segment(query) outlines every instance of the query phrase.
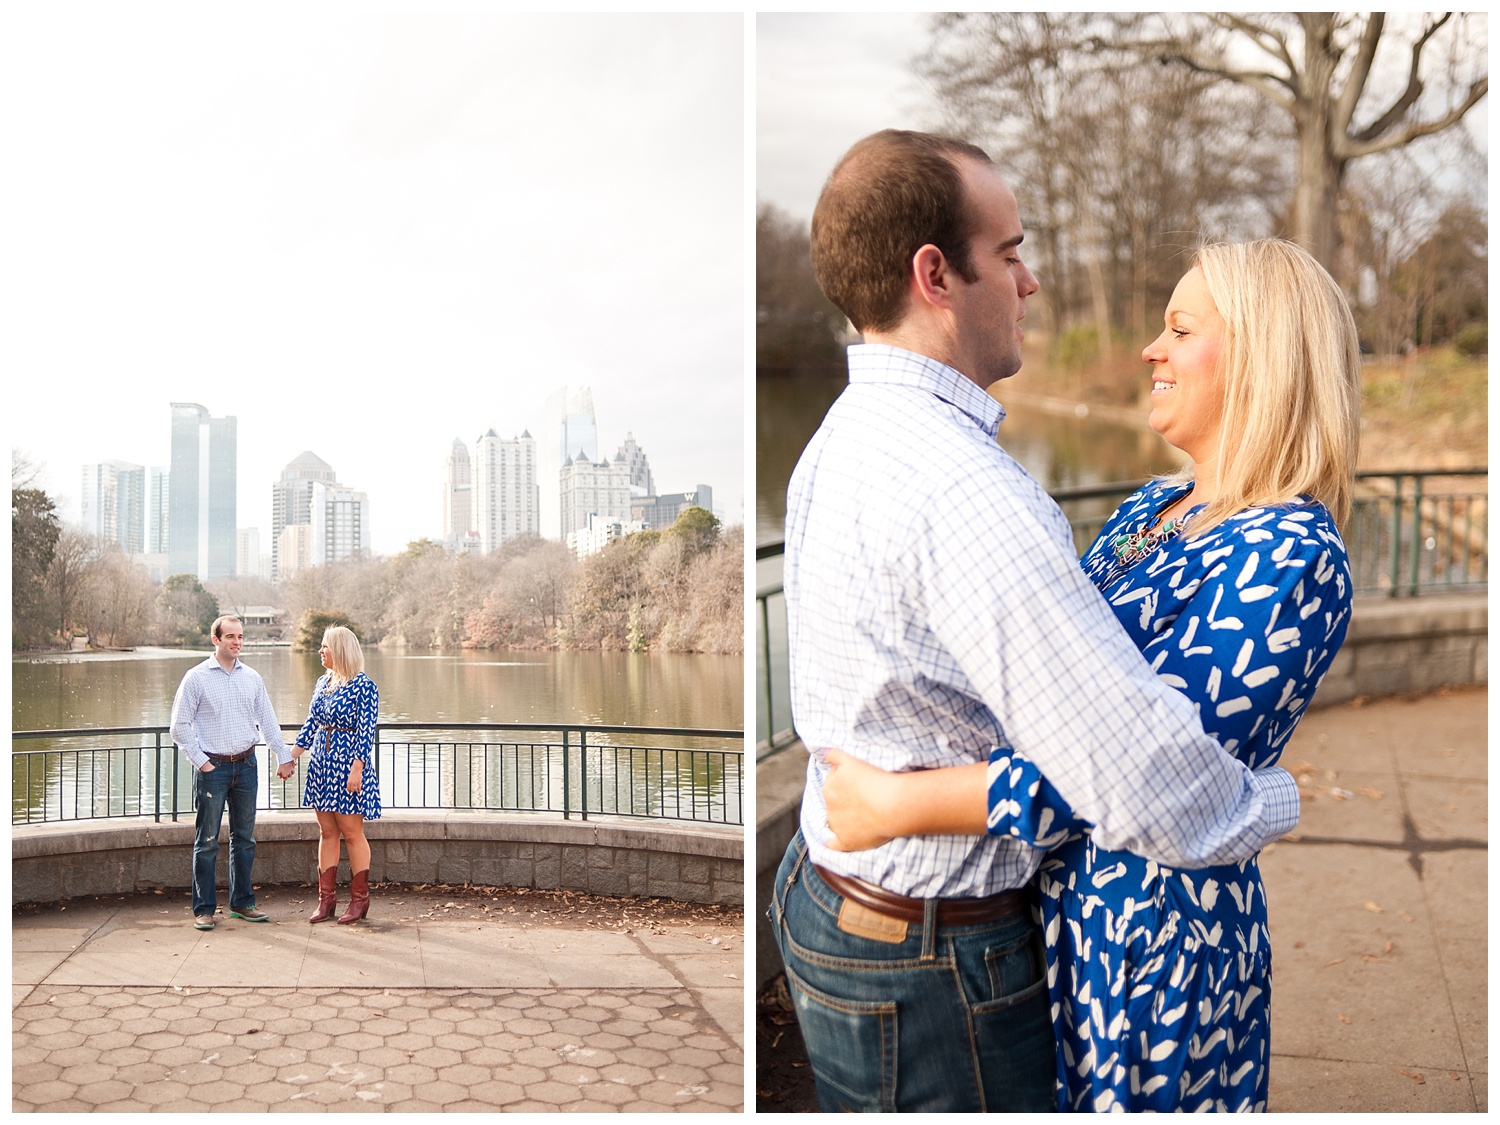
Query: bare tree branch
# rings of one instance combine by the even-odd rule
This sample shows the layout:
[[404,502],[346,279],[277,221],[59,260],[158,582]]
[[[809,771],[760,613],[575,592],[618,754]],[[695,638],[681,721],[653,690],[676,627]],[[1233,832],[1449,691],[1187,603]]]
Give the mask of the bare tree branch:
[[1391,150],[1406,144],[1420,137],[1438,133],[1457,123],[1480,100],[1487,95],[1488,81],[1487,76],[1471,85],[1469,93],[1464,102],[1440,119],[1434,121],[1413,123],[1398,132],[1389,134],[1382,138],[1368,141],[1335,137],[1331,138],[1334,154],[1345,160]]
[[1407,86],[1395,103],[1371,125],[1351,138],[1357,142],[1371,141],[1380,137],[1401,120],[1412,105],[1417,101],[1424,89],[1419,73],[1421,52],[1432,35],[1448,21],[1452,13],[1445,13],[1443,17],[1429,27],[1413,46]]
[[1345,135],[1357,104],[1363,93],[1383,30],[1385,18],[1384,13],[1371,13],[1363,31],[1357,56],[1343,89],[1335,100],[1330,117],[1330,129],[1337,136]]
[[1215,23],[1229,30],[1237,30],[1251,37],[1260,49],[1273,56],[1285,64],[1289,72],[1295,73],[1296,67],[1284,35],[1276,29],[1252,22],[1244,17],[1224,13],[1211,16]]

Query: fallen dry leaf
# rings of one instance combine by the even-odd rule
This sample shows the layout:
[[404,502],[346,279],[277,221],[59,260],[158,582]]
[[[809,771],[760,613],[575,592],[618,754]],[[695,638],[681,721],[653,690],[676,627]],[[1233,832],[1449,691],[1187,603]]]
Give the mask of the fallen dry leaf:
[[1412,1072],[1396,1067],[1391,1068],[1397,1072],[1400,1073],[1416,1082],[1418,1084],[1425,1084],[1425,1077],[1420,1073]]
[[1378,914],[1384,913],[1384,910],[1371,901],[1366,901],[1364,907],[1367,911]]
[[1348,1017],[1344,1015],[1340,1014],[1338,1017],[1339,1021],[1345,1024],[1352,1024],[1352,1020]]
[[1344,962],[1345,958],[1340,957],[1326,963],[1323,967],[1329,967]]
[[1394,945],[1393,941],[1386,941],[1383,952],[1387,954],[1391,953],[1394,949]]
[[1367,962],[1391,963],[1386,958],[1370,954],[1362,954],[1362,959]]
[[1383,799],[1384,793],[1372,787],[1363,787],[1355,791],[1360,794],[1376,800]]
[[1410,923],[1415,921],[1414,917],[1405,911],[1402,910],[1398,912],[1398,916],[1404,921]]

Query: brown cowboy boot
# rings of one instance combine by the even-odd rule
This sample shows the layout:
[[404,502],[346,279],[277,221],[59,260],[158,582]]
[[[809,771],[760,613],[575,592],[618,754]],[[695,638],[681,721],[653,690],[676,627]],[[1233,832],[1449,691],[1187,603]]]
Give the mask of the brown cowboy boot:
[[351,900],[349,908],[337,921],[341,924],[351,924],[358,921],[367,915],[370,899],[368,887],[369,870],[354,872],[351,878]]
[[332,918],[336,909],[336,884],[337,864],[319,872],[318,889],[318,908],[308,919],[310,923],[323,922]]

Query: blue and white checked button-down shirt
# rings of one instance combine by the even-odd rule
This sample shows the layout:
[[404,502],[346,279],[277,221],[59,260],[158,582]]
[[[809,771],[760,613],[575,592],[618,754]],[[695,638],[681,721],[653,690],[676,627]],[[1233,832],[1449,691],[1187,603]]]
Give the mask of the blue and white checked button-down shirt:
[[232,672],[225,671],[213,655],[186,673],[174,698],[170,728],[171,736],[197,770],[209,761],[209,755],[226,756],[240,753],[256,745],[263,736],[268,747],[276,751],[278,764],[292,761],[292,754],[285,744],[262,679],[255,670],[237,660]]
[[1106,847],[1127,849],[1171,865],[1189,867],[1244,858],[1297,824],[1297,785],[1283,770],[1248,771],[1206,735],[1189,700],[1158,680],[1078,564],[1068,524],[1057,505],[994,440],[1004,410],[963,374],[925,357],[882,345],[849,348],[850,381],[800,458],[789,485],[784,572],[795,726],[812,753],[800,824],[815,863],[914,897],[981,896],[1026,883],[1043,853],[1003,837],[912,837],[856,854],[830,851],[821,787],[826,769],[818,749],[834,746],[890,771],[984,762],[995,745],[1010,745],[1034,761]]

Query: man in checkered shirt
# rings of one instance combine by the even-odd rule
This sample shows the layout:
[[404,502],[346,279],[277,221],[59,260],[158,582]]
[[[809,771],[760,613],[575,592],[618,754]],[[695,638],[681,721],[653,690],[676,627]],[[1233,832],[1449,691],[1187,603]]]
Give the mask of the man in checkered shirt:
[[196,829],[193,858],[192,905],[196,930],[213,931],[218,901],[215,876],[221,823],[227,809],[229,825],[229,917],[250,922],[267,922],[270,916],[256,907],[252,877],[255,850],[254,827],[259,780],[254,750],[262,739],[276,754],[278,779],[292,778],[295,768],[260,674],[238,660],[244,638],[242,620],[230,614],[217,618],[210,629],[215,654],[190,669],[180,683],[172,707],[170,735],[195,770]]
[[1023,235],[1016,200],[982,149],[946,138],[888,130],[857,143],[833,171],[813,214],[812,256],[819,283],[865,338],[849,351],[850,383],[804,452],[789,484],[784,571],[795,726],[812,753],[800,827],[777,874],[771,915],[824,1110],[1047,1110],[1055,1108],[1053,1040],[1040,940],[1026,893],[1043,853],[1006,837],[925,836],[850,853],[832,848],[822,796],[829,747],[891,771],[985,762],[994,746],[1011,745],[1037,764],[1106,848],[1126,848],[1168,865],[1194,867],[1249,857],[1298,821],[1296,783],[1280,769],[1250,772],[1207,736],[1187,698],[1158,680],[1078,565],[1068,524],[1056,504],[995,441],[1004,412],[986,389],[1019,371],[1025,299],[1039,287],[1018,254]]

